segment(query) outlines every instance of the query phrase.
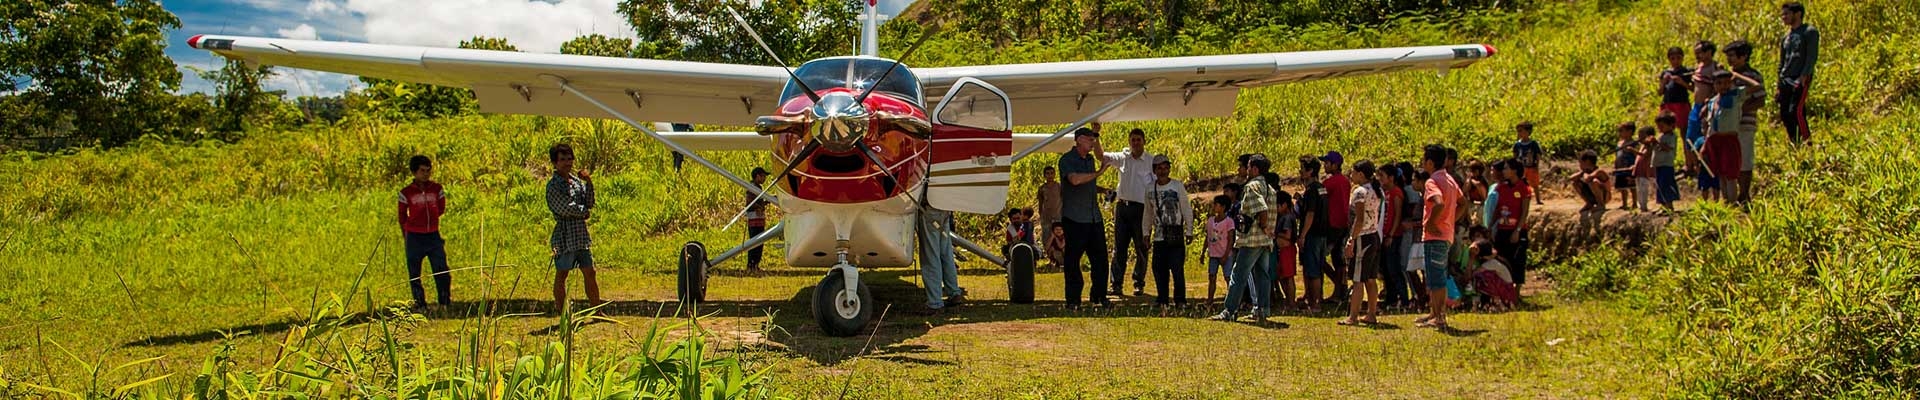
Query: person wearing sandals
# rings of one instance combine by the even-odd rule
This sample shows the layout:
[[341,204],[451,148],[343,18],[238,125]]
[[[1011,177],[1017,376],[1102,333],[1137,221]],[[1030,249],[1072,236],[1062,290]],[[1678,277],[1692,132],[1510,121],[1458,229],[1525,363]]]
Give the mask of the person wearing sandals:
[[[1369,159],[1355,163],[1348,177],[1354,185],[1349,204],[1351,226],[1346,255],[1352,258],[1351,276],[1352,282],[1347,317],[1339,322],[1340,325],[1375,324],[1379,313],[1379,293],[1376,281],[1379,274],[1379,257],[1381,242],[1382,197],[1380,188],[1375,179],[1376,167]],[[1364,305],[1365,315],[1361,314]]]
[[1448,150],[1437,144],[1425,146],[1421,168],[1430,173],[1429,179],[1425,182],[1423,194],[1425,208],[1423,214],[1423,249],[1426,257],[1423,269],[1425,285],[1428,291],[1429,314],[1416,319],[1416,327],[1446,328],[1447,298],[1446,281],[1448,253],[1452,246],[1459,204],[1462,194],[1460,187],[1445,168]]

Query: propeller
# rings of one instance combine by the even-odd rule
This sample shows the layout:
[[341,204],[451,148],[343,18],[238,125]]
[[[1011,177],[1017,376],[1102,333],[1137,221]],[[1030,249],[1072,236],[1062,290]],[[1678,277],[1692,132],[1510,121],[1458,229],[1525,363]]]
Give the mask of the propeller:
[[818,103],[821,97],[803,82],[794,72],[764,41],[761,37],[733,7],[725,5],[724,9],[772,59],[788,73],[792,82],[799,85],[805,95],[814,102]]
[[861,104],[864,104],[864,100],[877,88],[881,85],[878,84],[883,81],[930,38],[939,31],[939,27],[936,25],[924,29],[921,36],[877,79],[875,80],[873,84],[856,97],[856,101]]

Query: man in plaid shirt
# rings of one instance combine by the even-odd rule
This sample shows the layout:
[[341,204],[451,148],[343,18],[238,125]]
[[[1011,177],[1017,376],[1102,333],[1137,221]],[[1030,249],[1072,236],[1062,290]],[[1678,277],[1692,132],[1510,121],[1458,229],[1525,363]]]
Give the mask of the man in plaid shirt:
[[1231,271],[1228,294],[1225,300],[1225,309],[1212,319],[1224,321],[1233,321],[1237,319],[1241,302],[1246,298],[1248,290],[1252,290],[1254,309],[1252,313],[1256,321],[1265,322],[1271,307],[1271,285],[1257,283],[1274,281],[1268,271],[1272,270],[1270,253],[1277,219],[1273,205],[1276,195],[1273,186],[1262,177],[1271,169],[1271,161],[1262,154],[1253,154],[1240,167],[1240,176],[1245,179],[1240,202],[1240,215],[1236,217],[1236,227],[1234,261]]
[[594,263],[590,249],[591,240],[587,227],[587,222],[596,203],[593,186],[589,175],[584,171],[573,171],[574,157],[572,148],[566,144],[558,144],[550,149],[549,156],[555,170],[546,187],[547,205],[556,222],[550,241],[556,273],[553,290],[556,311],[564,310],[568,295],[566,286],[568,271],[577,268],[582,271],[586,293],[591,304],[596,305],[602,304],[595,274]]

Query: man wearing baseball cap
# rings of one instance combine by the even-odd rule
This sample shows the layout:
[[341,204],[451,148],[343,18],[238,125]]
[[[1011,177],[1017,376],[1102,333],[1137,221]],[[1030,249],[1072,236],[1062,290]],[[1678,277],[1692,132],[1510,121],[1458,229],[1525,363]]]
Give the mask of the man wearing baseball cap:
[[1079,309],[1083,282],[1080,270],[1083,256],[1090,262],[1092,284],[1088,298],[1093,303],[1104,306],[1112,305],[1107,298],[1107,250],[1102,216],[1097,201],[1097,179],[1111,166],[1095,155],[1099,152],[1098,131],[1082,127],[1074,132],[1075,147],[1061,155],[1057,164],[1060,177],[1061,221],[1066,240],[1063,270],[1065,302],[1068,309]]
[[[747,231],[746,236],[749,240],[765,232],[766,228],[765,211],[766,202],[764,198],[749,191],[746,195],[748,203],[745,215],[747,222]],[[746,261],[749,272],[758,272],[763,253],[761,246],[756,246],[748,250]],[[755,187],[764,187],[770,172],[761,167],[755,167],[751,173],[751,178]]]

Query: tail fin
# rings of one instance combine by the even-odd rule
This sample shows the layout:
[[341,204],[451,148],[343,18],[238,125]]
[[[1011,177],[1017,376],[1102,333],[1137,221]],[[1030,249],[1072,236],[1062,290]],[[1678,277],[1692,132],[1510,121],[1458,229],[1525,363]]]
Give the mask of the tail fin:
[[880,17],[878,11],[878,0],[866,0],[867,5],[863,18],[861,32],[861,55],[878,57],[878,28],[880,24]]

